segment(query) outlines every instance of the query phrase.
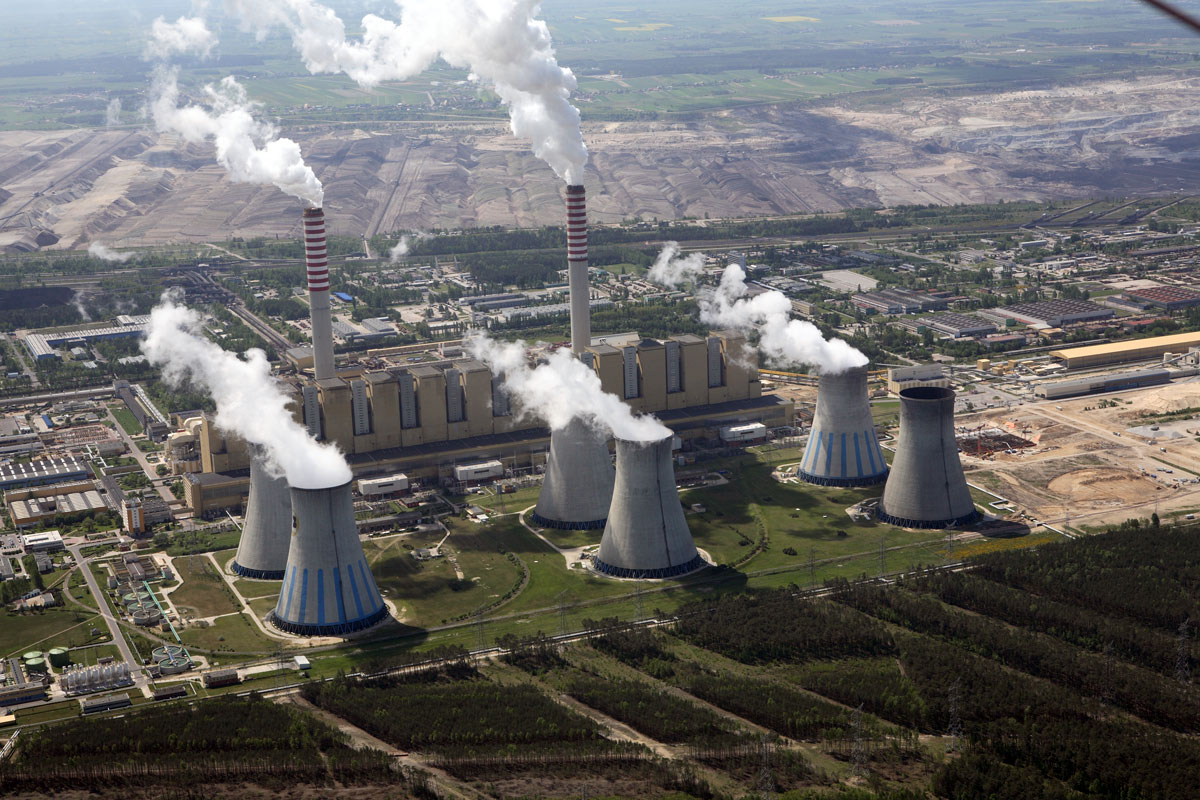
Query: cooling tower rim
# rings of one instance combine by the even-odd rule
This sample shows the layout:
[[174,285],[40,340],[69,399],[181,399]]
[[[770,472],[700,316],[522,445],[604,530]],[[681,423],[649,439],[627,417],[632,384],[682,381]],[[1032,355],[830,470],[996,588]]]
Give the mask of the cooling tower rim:
[[389,609],[385,603],[376,611],[371,614],[355,620],[349,620],[343,623],[314,623],[310,624],[293,622],[283,619],[273,610],[267,615],[267,622],[277,629],[285,633],[304,636],[334,636],[357,632],[372,627],[389,616]]
[[832,487],[845,488],[874,486],[885,483],[890,473],[890,469],[886,469],[876,474],[852,478],[833,477],[811,474],[802,470],[797,470],[797,477],[811,484]]
[[541,527],[560,530],[601,530],[606,526],[607,518],[597,520],[585,521],[567,521],[553,520],[540,515],[535,512],[531,513],[530,518],[531,522]]
[[899,394],[901,400],[912,402],[933,402],[940,403],[954,398],[954,391],[946,387],[923,386],[902,389]]
[[813,370],[818,378],[838,378],[852,376],[859,374],[868,374],[868,365],[864,365],[833,371],[825,371]]
[[289,488],[293,491],[297,491],[309,493],[332,492],[340,490],[351,485],[354,480],[352,476],[351,479],[339,484],[329,485],[329,484],[314,486],[300,486],[289,483]]
[[230,566],[231,570],[241,577],[249,579],[264,580],[283,580],[285,576],[285,570],[274,571],[251,569],[240,564],[235,560]]
[[674,432],[669,432],[666,436],[655,439],[631,439],[614,436],[615,442],[619,445],[631,446],[644,449],[652,447],[661,446],[662,444],[671,442],[675,436]]
[[884,512],[881,508],[877,508],[876,515],[879,520],[897,527],[919,529],[940,529],[964,526],[979,521],[983,516],[977,509],[973,509],[971,513],[953,519],[937,520],[918,520],[896,517]]

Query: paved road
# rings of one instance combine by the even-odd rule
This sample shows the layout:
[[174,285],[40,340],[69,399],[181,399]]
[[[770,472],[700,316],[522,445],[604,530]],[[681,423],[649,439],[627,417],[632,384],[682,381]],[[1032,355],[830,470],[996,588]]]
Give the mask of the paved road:
[[129,665],[136,686],[140,689],[147,684],[148,680],[140,668],[141,660],[133,651],[124,636],[118,621],[113,614],[103,591],[91,570],[87,566],[91,559],[83,557],[82,552],[84,545],[76,544],[67,547],[78,565],[95,600],[100,613],[109,629],[113,642],[118,648],[122,657]]

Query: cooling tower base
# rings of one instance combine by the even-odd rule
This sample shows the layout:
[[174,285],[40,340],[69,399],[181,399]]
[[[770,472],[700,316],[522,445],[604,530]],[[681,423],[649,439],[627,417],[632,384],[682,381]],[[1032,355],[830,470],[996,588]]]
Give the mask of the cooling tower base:
[[240,564],[235,560],[230,567],[233,572],[242,577],[261,580],[283,580],[285,574],[285,570],[272,571],[253,569],[244,566]]
[[530,515],[530,519],[533,524],[545,528],[564,530],[602,530],[606,524],[606,519],[576,522],[572,521],[561,521],[548,519],[539,515],[535,511]]
[[976,510],[968,514],[958,518],[947,520],[917,520],[895,517],[886,513],[881,510],[877,510],[876,515],[879,520],[897,527],[920,529],[939,529],[963,526],[977,522],[982,518],[982,514]]
[[797,469],[797,477],[804,481],[815,485],[844,488],[857,487],[868,487],[885,483],[889,473],[885,471],[876,475],[840,478],[811,474]]
[[268,615],[267,620],[274,628],[286,633],[302,636],[333,636],[344,635],[367,629],[378,623],[388,616],[388,608],[384,606],[367,617],[342,623],[326,624],[308,624],[291,622],[282,619],[273,611]]
[[643,579],[663,579],[677,577],[693,572],[710,564],[697,554],[693,559],[683,564],[665,568],[649,569],[635,569],[613,566],[604,562],[597,557],[592,560],[593,566],[597,571],[610,576],[620,578]]

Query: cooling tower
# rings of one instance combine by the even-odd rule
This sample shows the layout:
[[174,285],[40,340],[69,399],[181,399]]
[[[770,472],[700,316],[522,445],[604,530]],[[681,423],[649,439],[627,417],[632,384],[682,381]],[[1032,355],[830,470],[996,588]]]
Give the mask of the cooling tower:
[[671,456],[673,436],[654,442],[642,442],[617,439],[616,476],[612,502],[599,550],[593,562],[596,569],[610,575],[626,578],[666,578],[685,574],[705,565],[705,561],[698,554],[686,522],[676,486]]
[[302,635],[340,635],[367,628],[385,618],[387,611],[370,573],[358,535],[351,494],[351,483],[317,489],[291,488],[293,527],[284,580],[276,608],[269,618],[271,623],[285,632]]
[[330,287],[327,256],[324,214],[322,208],[305,208],[302,217],[311,319],[315,378],[319,380],[335,377],[330,300]]
[[291,537],[292,514],[290,490],[284,477],[274,478],[269,474],[258,457],[251,461],[251,477],[249,494],[242,533],[232,568],[235,573],[249,578],[279,580],[284,577]]
[[942,528],[971,523],[979,518],[960,463],[954,429],[954,391],[937,387],[916,387],[901,391],[900,427],[896,452],[877,512],[880,519],[897,526],[915,528]]
[[590,317],[590,294],[588,271],[586,195],[584,185],[568,185],[566,201],[567,209],[567,246],[571,339],[573,352],[579,357],[589,345],[591,340]]
[[824,486],[868,486],[883,482],[887,478],[888,468],[876,436],[867,393],[867,370],[865,366],[842,373],[820,376],[817,406],[809,438],[798,473],[803,480]]
[[575,419],[562,429],[553,431],[545,475],[532,520],[535,524],[545,527],[563,529],[600,529],[604,527],[613,493],[614,475],[606,440],[583,421]]

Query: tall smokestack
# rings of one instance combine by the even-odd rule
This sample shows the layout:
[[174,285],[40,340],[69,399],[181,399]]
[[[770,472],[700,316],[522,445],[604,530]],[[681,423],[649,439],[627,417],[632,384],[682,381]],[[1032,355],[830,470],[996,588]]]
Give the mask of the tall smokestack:
[[617,439],[616,476],[612,502],[600,547],[593,563],[598,571],[621,578],[669,578],[691,572],[705,565],[704,559],[698,554],[686,522],[676,486],[671,457],[673,436],[651,442]]
[[252,458],[250,488],[243,528],[232,570],[243,577],[268,580],[280,580],[284,577],[290,544],[292,517],[290,489],[284,476],[273,478],[267,471],[260,458]]
[[590,313],[590,296],[588,271],[586,193],[583,185],[568,185],[566,201],[567,207],[567,249],[572,351],[578,356],[582,355],[591,340]]
[[885,522],[902,527],[915,528],[942,528],[968,524],[980,517],[968,488],[959,458],[954,428],[954,391],[938,387],[915,387],[901,391],[900,428],[892,466],[876,515]]
[[340,635],[368,628],[384,619],[388,613],[369,570],[358,535],[351,493],[351,484],[313,489],[292,488],[293,529],[285,576],[276,608],[268,619],[279,630],[300,635]]
[[325,221],[322,207],[304,208],[302,218],[312,330],[312,341],[315,375],[317,380],[335,377],[331,314],[329,293],[330,289],[326,242]]
[[819,379],[817,406],[808,442],[798,472],[799,477],[811,483],[828,486],[867,486],[885,482],[889,470],[877,440],[867,392],[867,369],[864,365],[835,374],[822,374]]

